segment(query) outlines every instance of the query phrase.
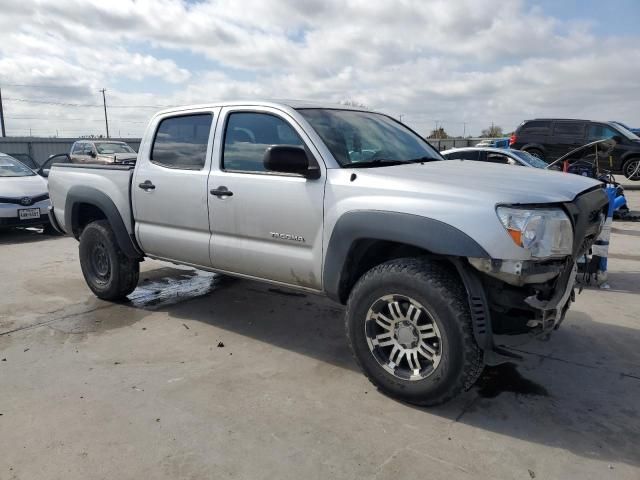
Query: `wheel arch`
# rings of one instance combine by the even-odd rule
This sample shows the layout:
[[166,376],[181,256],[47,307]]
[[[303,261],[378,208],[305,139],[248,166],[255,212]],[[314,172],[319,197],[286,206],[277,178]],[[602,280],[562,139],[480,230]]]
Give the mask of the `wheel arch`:
[[115,235],[119,246],[128,257],[138,259],[144,256],[133,238],[127,230],[123,219],[115,204],[106,194],[92,187],[78,185],[71,188],[67,194],[64,215],[65,230],[73,235],[78,240],[85,226],[93,221],[103,219],[107,220]]
[[542,152],[542,153],[546,155],[547,151],[543,144],[536,143],[525,143],[518,149],[523,151],[532,150],[538,150]]
[[391,259],[412,256],[428,255],[441,257],[445,260],[449,257],[478,257],[489,258],[489,254],[474,240],[462,231],[441,221],[416,215],[394,212],[366,210],[345,213],[336,223],[327,246],[323,272],[323,283],[325,292],[330,298],[345,304],[351,290],[362,274],[377,265]]

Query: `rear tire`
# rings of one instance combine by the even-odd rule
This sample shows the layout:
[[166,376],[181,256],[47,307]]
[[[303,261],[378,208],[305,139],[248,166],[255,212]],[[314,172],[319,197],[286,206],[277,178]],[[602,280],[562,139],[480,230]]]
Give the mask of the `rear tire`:
[[81,267],[86,283],[96,296],[104,300],[119,300],[123,299],[136,288],[139,277],[139,261],[129,258],[123,253],[107,220],[97,220],[86,226],[80,237],[79,252]]
[[422,258],[404,258],[390,261],[375,267],[362,276],[350,294],[346,315],[346,332],[355,360],[368,378],[380,391],[410,403],[424,406],[444,403],[472,386],[483,370],[482,351],[476,343],[472,331],[471,318],[465,290],[455,270],[445,263]]

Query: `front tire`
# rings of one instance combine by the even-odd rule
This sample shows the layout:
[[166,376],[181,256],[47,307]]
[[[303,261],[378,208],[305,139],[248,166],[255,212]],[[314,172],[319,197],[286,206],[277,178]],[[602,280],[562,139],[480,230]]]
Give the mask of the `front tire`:
[[390,261],[374,267],[360,278],[349,297],[346,316],[346,330],[349,343],[356,361],[370,381],[382,392],[411,403],[424,406],[444,403],[472,386],[483,370],[482,352],[474,340],[469,309],[464,288],[455,270],[445,263],[422,258],[404,258]]
[[86,283],[96,296],[104,300],[119,300],[123,299],[136,288],[139,278],[139,261],[129,258],[123,253],[107,220],[97,220],[86,226],[80,237],[79,252],[81,267]]

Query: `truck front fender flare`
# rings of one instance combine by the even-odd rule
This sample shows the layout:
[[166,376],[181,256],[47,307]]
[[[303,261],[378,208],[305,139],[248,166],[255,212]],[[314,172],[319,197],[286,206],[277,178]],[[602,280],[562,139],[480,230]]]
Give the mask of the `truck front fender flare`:
[[345,301],[341,297],[340,288],[351,248],[356,241],[365,239],[396,242],[416,247],[437,255],[457,257],[473,257],[490,258],[486,250],[464,232],[441,221],[421,216],[395,212],[371,210],[361,210],[345,213],[336,223],[327,246],[323,273],[323,282],[325,293],[331,298],[338,301]]
[[76,239],[79,239],[80,221],[80,206],[83,204],[91,205],[97,208],[104,214],[114,233],[119,246],[127,257],[139,259],[144,256],[127,230],[123,219],[114,202],[104,193],[94,188],[80,185],[77,185],[70,188],[66,197],[64,217],[65,229],[68,233],[73,234]]

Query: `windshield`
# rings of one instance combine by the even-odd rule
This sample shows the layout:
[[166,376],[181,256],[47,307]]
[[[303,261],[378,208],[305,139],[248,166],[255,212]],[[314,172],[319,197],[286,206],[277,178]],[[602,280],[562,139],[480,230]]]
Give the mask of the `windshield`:
[[527,152],[518,150],[510,150],[512,154],[516,155],[518,157],[523,161],[533,167],[544,169],[548,167],[548,163],[544,161],[539,158],[534,156]]
[[616,122],[614,126],[615,126],[616,130],[617,130],[624,135],[627,139],[634,140],[640,140],[640,137],[629,130],[620,124]]
[[322,139],[340,165],[345,168],[360,167],[372,167],[443,159],[440,154],[423,139],[399,123],[385,115],[369,112],[333,109],[299,109],[300,114],[307,120]]
[[126,144],[122,143],[96,143],[96,148],[99,154],[106,154],[129,153],[136,153],[131,147]]
[[34,176],[35,174],[32,170],[14,158],[4,154],[0,154],[0,177],[15,177]]

